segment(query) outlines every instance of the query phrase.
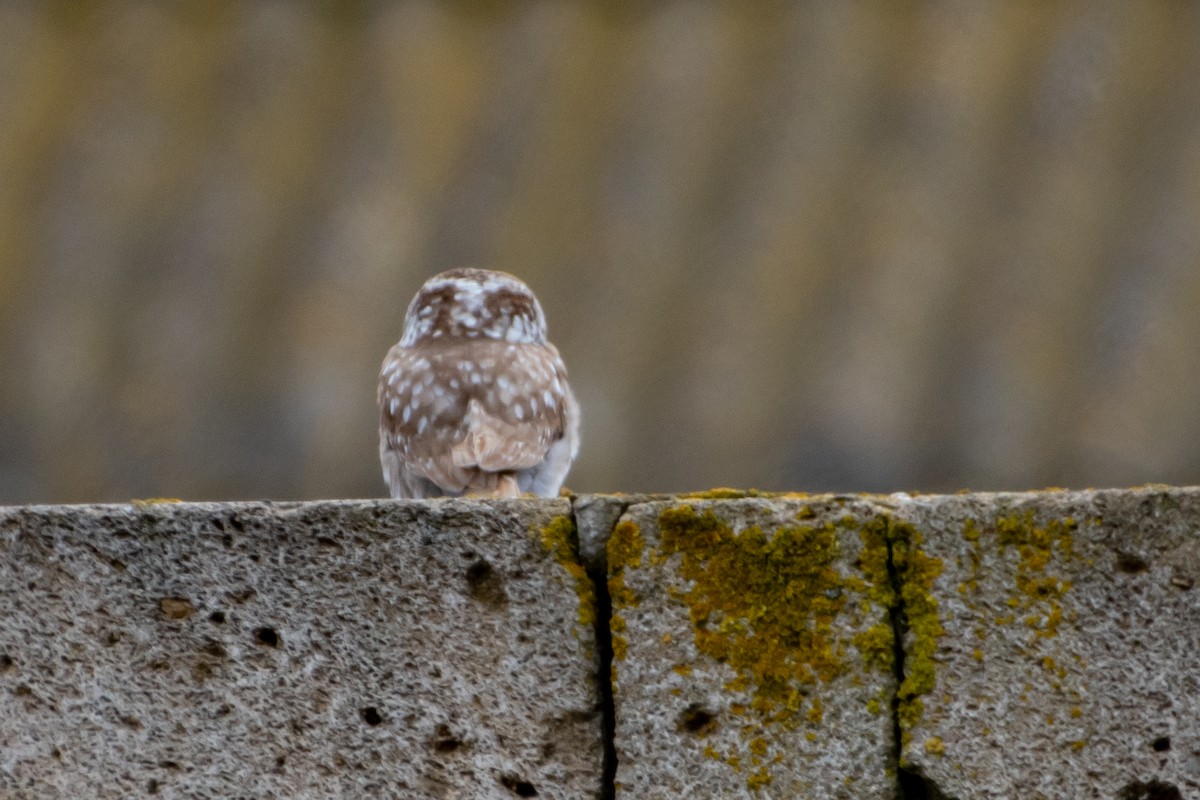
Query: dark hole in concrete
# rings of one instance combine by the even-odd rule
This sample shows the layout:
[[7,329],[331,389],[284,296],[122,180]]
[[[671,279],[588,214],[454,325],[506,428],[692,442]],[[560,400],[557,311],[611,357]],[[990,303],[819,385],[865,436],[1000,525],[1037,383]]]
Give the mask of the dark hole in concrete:
[[1132,554],[1119,552],[1117,555],[1116,565],[1118,570],[1131,574],[1142,572],[1148,569],[1149,565],[1144,559]]
[[501,784],[518,796],[523,797],[531,797],[539,795],[536,788],[529,782],[509,774],[505,774],[500,777]]
[[158,780],[152,779],[148,781],[147,788],[147,793],[152,795],[159,793],[160,784]]
[[383,722],[383,717],[377,708],[373,706],[369,706],[360,709],[360,715],[367,724],[373,726],[377,726]]
[[273,628],[267,627],[261,627],[255,629],[253,633],[257,641],[269,647],[277,647],[280,643],[280,638],[278,634]]
[[439,724],[435,730],[435,736],[432,742],[433,749],[438,752],[443,753],[448,753],[457,750],[462,744],[461,740],[454,736],[446,724]]
[[1133,782],[1124,787],[1119,796],[1119,800],[1182,800],[1182,795],[1179,789],[1171,784],[1155,780],[1147,782]]
[[492,567],[485,559],[479,559],[471,564],[468,568],[466,575],[469,583],[473,585],[477,585],[491,577],[495,573]]
[[702,708],[699,704],[692,703],[679,716],[677,726],[680,730],[700,735],[707,734],[717,727],[716,717],[713,713]]
[[226,622],[226,617],[225,612],[217,610],[219,611],[214,611],[208,616],[208,620],[212,623],[217,624],[222,624]]
[[13,667],[15,662],[11,656],[6,653],[0,654],[0,673],[4,672]]
[[934,782],[922,775],[919,770],[912,770],[901,767],[898,772],[899,794],[900,800],[953,800],[949,796],[943,793]]
[[465,575],[468,586],[468,591],[471,597],[491,607],[501,607],[507,604],[508,599],[505,589],[503,576],[493,568],[491,564],[484,559],[480,558],[471,564],[467,569]]
[[1151,745],[1154,750],[1158,752],[1163,752],[1171,750],[1171,742],[1170,737],[1164,736],[1154,739]]

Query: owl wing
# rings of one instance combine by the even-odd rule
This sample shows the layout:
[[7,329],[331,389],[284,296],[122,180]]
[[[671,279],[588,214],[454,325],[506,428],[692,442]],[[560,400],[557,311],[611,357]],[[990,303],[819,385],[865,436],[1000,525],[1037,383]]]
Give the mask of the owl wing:
[[381,376],[379,395],[383,436],[407,469],[449,492],[460,492],[478,485],[481,472],[498,473],[527,469],[540,463],[555,442],[563,437],[566,423],[566,370],[552,346],[474,340],[465,344],[418,349],[393,347]]

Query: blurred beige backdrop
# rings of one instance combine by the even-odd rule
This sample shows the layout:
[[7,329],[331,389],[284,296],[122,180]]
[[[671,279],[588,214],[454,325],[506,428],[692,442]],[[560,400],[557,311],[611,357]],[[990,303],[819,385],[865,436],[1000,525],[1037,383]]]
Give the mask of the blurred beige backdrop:
[[717,485],[806,490],[937,490],[1198,482],[1200,469],[1200,4],[1180,2],[689,2],[640,3],[228,2],[0,3],[0,503],[111,500],[379,496],[374,381],[410,298],[425,276],[456,265],[490,266],[519,274],[540,294],[585,412],[583,453],[567,485],[580,491],[697,489]]

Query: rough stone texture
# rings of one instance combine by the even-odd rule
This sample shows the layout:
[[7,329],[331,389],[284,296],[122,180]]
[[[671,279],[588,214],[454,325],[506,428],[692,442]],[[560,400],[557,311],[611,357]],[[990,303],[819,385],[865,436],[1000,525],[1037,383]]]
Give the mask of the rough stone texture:
[[[854,641],[874,627],[887,657],[892,652],[888,610],[870,597],[881,574],[864,572],[862,526],[877,517],[869,504],[843,498],[819,499],[676,500],[630,505],[609,542],[608,558],[613,605],[614,669],[618,798],[894,798],[894,748],[890,702],[896,683],[888,664],[867,664]],[[813,536],[828,547],[828,564],[819,559]],[[876,548],[874,566],[883,569],[886,554]],[[682,503],[696,512],[679,511]]]
[[[1147,800],[1200,797],[1200,489],[1149,488],[1127,491],[867,497],[593,496],[568,500],[187,504],[0,508],[0,798],[233,798],[412,797],[416,798],[595,797],[603,791],[603,692],[596,682],[590,582],[569,552],[570,514],[593,575],[607,562],[612,635],[618,798],[887,798],[897,796],[895,724],[902,727],[904,764],[927,784],[909,795],[936,798],[1091,798]],[[891,662],[899,607],[907,626],[901,684]]]
[[252,504],[175,504],[0,509],[0,797],[17,799],[166,797],[231,798],[411,797],[415,798],[592,797],[600,785],[601,746],[590,626],[579,624],[575,582],[530,532],[569,510],[567,500],[491,502]]
[[902,753],[907,762],[949,798],[1119,798],[1135,800],[1200,797],[1200,490],[1147,488],[1134,491],[1073,492],[925,497],[896,501],[895,512],[923,530],[927,555],[942,559],[943,571],[933,586],[944,634],[936,640],[936,683]]
[[623,513],[629,506],[642,502],[648,502],[658,499],[667,499],[670,495],[635,494],[637,495],[616,494],[612,495],[581,495],[574,497],[572,505],[578,532],[578,548],[581,559],[590,566],[603,567],[605,549],[609,534]]

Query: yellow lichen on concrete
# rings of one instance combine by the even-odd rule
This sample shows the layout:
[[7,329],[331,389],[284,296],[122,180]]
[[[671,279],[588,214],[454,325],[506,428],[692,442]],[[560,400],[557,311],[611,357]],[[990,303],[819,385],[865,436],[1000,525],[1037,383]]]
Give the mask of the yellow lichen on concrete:
[[[972,656],[982,663],[986,657],[986,640],[1000,627],[1019,626],[1015,638],[1033,670],[1022,694],[1026,702],[1035,702],[1037,692],[1050,691],[1065,696],[1071,703],[1078,703],[1086,694],[1086,688],[1079,683],[1084,672],[1069,670],[1064,662],[1069,658],[1079,662],[1079,657],[1056,644],[1061,625],[1075,620],[1067,599],[1072,586],[1071,575],[1081,560],[1076,552],[1074,539],[1078,529],[1077,521],[1070,516],[1039,521],[1031,508],[1023,511],[999,515],[989,521],[966,520],[961,534],[970,545],[969,562],[961,564],[966,571],[964,599],[976,617],[974,633],[981,645],[973,650]],[[987,580],[994,585],[998,577],[1010,586],[1002,601],[1012,613],[988,615],[977,604],[981,599],[980,583]],[[1059,721],[1068,725],[1080,717],[1072,712],[1071,718]],[[984,551],[995,554],[984,563]],[[983,539],[990,537],[990,546],[985,548]],[[1086,524],[1099,524],[1099,519],[1090,519]]]
[[569,516],[561,515],[556,517],[538,531],[538,538],[543,547],[568,574],[571,579],[579,601],[577,617],[580,626],[590,629],[595,624],[596,602],[593,584],[577,556],[575,524]]
[[[861,684],[864,671],[890,673],[894,667],[895,643],[890,611],[900,602],[907,604],[912,653],[905,665],[911,670],[900,689],[899,708],[907,730],[921,714],[921,696],[934,688],[933,653],[942,631],[931,589],[942,563],[923,554],[920,534],[911,526],[882,515],[864,523],[850,514],[836,521],[819,522],[809,506],[797,518],[797,523],[768,532],[756,525],[737,532],[713,512],[685,504],[664,510],[659,517],[661,544],[651,563],[673,558],[686,588],[671,590],[674,597],[688,607],[696,650],[731,668],[735,675],[724,688],[749,694],[749,706],[736,704],[747,740],[764,748],[764,731],[776,726],[786,731],[798,727],[818,727],[825,717],[819,687],[843,675]],[[857,528],[862,545],[849,572],[840,549],[839,533]],[[886,713],[892,695],[886,689],[866,702],[872,713]],[[770,773],[764,767],[747,782],[756,788],[764,785]],[[721,753],[710,746],[711,756],[731,763],[738,753]]]
[[[1063,602],[1073,583],[1060,568],[1075,560],[1074,535],[1078,527],[1074,518],[1052,519],[1043,524],[1036,524],[1032,510],[997,517],[992,524],[1000,554],[1012,551],[1015,555],[1013,566],[1013,589],[1004,602],[1015,613],[996,616],[990,624],[1008,626],[1018,621],[1034,632],[1035,639],[1054,639],[1065,617]],[[964,595],[973,598],[979,594],[979,580],[983,573],[981,531],[978,521],[969,518],[964,525],[963,536],[972,546]],[[1040,658],[1042,665],[1051,674],[1062,672],[1051,658]],[[978,639],[985,639],[986,625],[982,619],[974,631]]]
[[771,493],[753,489],[740,489],[724,487],[718,487],[710,489],[678,495],[679,499],[692,500],[721,500],[774,497],[779,496],[778,493]]
[[616,674],[616,662],[624,660],[628,650],[628,644],[624,634],[626,623],[621,610],[636,606],[638,602],[636,594],[625,585],[624,569],[641,566],[645,542],[636,523],[627,520],[618,523],[614,528],[606,544],[606,555],[608,568],[607,585],[611,603],[610,630],[614,662],[612,667],[614,678]]
[[889,572],[888,526],[885,519],[879,518],[861,526],[859,530],[861,545],[858,562],[862,577],[848,579],[861,596],[861,608],[864,618],[873,613],[877,622],[854,636],[854,643],[866,665],[883,672],[890,672],[894,665],[895,639],[889,611],[898,601]]
[[943,565],[940,559],[930,557],[922,549],[923,536],[913,525],[882,515],[869,524],[888,545],[890,557],[890,567],[900,588],[900,598],[889,598],[893,605],[898,602],[907,622],[907,640],[905,644],[904,677],[897,693],[896,710],[903,740],[907,741],[908,734],[920,720],[924,709],[923,697],[932,691],[936,684],[936,653],[939,639],[944,632],[938,613],[938,603],[933,592],[933,582],[942,573]]
[[767,721],[784,723],[803,710],[812,684],[830,680],[843,671],[846,646],[832,625],[847,603],[843,581],[834,565],[838,552],[834,524],[786,526],[769,535],[756,525],[737,534],[711,511],[699,513],[689,505],[668,508],[660,514],[661,548],[665,556],[680,554],[679,573],[689,583],[681,598],[688,606],[698,651],[730,666],[737,675],[727,688],[751,692],[751,708]]
[[996,531],[1001,549],[1014,548],[1018,556],[1015,575],[1015,592],[1010,598],[1014,608],[1027,612],[1022,617],[1025,624],[1036,631],[1039,638],[1054,638],[1063,617],[1062,597],[1071,587],[1071,581],[1050,569],[1056,558],[1061,563],[1070,562],[1074,557],[1073,535],[1077,528],[1075,520],[1071,517],[1061,520],[1053,519],[1042,525],[1035,524],[1032,509],[1022,514],[1013,514],[996,519]]
[[615,526],[606,544],[606,552],[609,570],[610,574],[621,574],[627,567],[636,567],[641,565],[645,542],[636,523],[629,521],[622,521]]

